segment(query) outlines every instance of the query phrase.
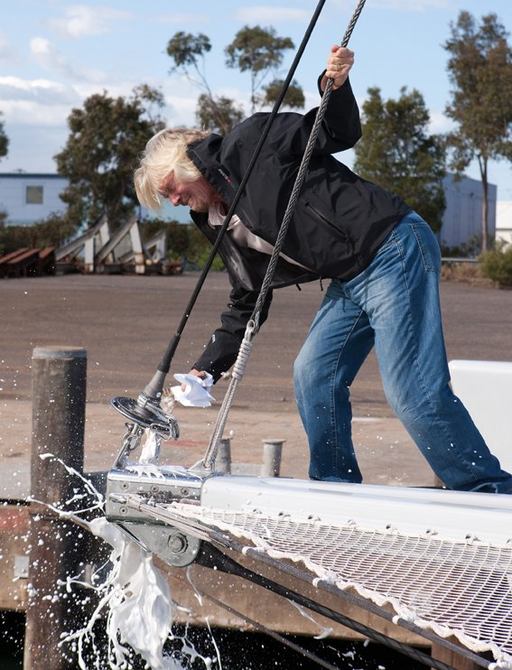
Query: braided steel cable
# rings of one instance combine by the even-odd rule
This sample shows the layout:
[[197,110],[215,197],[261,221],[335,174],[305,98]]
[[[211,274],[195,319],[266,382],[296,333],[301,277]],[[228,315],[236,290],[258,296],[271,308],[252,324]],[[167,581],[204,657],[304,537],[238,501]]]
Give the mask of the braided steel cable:
[[279,94],[270,113],[259,140],[252,155],[248,166],[237,189],[219,232],[178,326],[175,334],[170,341],[154,377],[143,391],[150,397],[157,396],[161,390],[165,376],[169,371],[171,363],[186,325],[214,260],[221,242],[227,231],[228,226],[258,159],[264,144],[285,97],[297,68],[301,60],[312,33],[325,4],[326,0],[319,0],[284,82]]
[[[252,340],[259,330],[259,323],[261,311],[270,288],[284,240],[306,177],[312,155],[326,111],[333,88],[334,79],[328,79],[316,116],[287,206],[266,271],[253,313],[245,331],[244,342]],[[247,359],[246,351],[250,351],[250,347],[244,346],[244,350],[240,349],[235,366],[237,374],[232,376],[228,389],[226,393],[206,452],[201,465],[206,469],[211,469],[215,461],[218,445],[223,433],[234,395],[244,370]],[[341,43],[342,48],[347,46],[355,26],[365,4],[366,0],[359,0],[358,4],[346,30]]]
[[[328,79],[315,120],[299,169],[283,219],[266,272],[253,314],[251,318],[256,325],[256,333],[259,328],[259,317],[270,286],[289,225],[295,210],[297,201],[306,177],[312,155],[326,111],[327,106],[333,89],[334,80]],[[347,46],[355,26],[364,6],[366,0],[359,0],[359,4],[354,12],[341,43],[341,47]]]

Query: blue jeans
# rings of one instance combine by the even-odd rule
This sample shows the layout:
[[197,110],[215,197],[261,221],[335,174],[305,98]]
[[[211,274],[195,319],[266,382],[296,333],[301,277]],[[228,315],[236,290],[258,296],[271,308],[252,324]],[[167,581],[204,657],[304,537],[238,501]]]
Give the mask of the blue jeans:
[[492,455],[461,401],[451,391],[442,327],[439,294],[440,253],[438,244],[428,224],[415,213],[411,213],[400,222],[385,241],[368,267],[350,281],[332,280],[294,366],[295,393],[301,417],[308,436],[311,456],[309,474],[312,479],[358,483],[362,481],[351,438],[351,421],[350,386],[371,349],[375,348],[387,400],[439,478],[451,489],[512,493],[512,476],[501,469],[498,459]]

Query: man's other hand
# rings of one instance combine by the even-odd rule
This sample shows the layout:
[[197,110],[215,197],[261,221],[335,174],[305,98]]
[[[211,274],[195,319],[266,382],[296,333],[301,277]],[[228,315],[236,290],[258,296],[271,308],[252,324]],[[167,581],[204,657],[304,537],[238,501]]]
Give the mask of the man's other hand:
[[337,45],[333,45],[327,61],[326,71],[321,83],[321,90],[325,90],[326,85],[329,78],[333,80],[333,89],[335,90],[341,87],[345,82],[354,62],[354,52],[347,48],[341,47]]
[[[188,374],[196,376],[202,379],[204,379],[205,378],[207,373],[204,371],[200,371],[196,369],[191,369]],[[184,392],[186,388],[186,384],[182,384],[181,387]]]

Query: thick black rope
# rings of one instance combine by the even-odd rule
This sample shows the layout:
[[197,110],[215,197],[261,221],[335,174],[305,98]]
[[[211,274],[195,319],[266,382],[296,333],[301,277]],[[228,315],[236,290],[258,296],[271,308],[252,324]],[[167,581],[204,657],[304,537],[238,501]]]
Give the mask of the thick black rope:
[[[437,670],[454,670],[452,667],[406,644],[400,642],[298,593],[251,570],[229,556],[226,552],[236,552],[274,568],[278,567],[281,572],[304,580],[304,575],[293,566],[286,562],[277,565],[267,553],[256,548],[243,544],[237,539],[196,519],[183,518],[180,514],[174,515],[171,507],[163,509],[158,505],[150,504],[145,500],[141,502],[140,496],[127,496],[124,502],[126,506],[159,520],[207,543],[202,545],[199,553],[195,560],[200,565],[240,576],[295,602],[360,633],[378,643],[383,644],[421,663]],[[454,644],[440,638],[438,643],[469,658],[483,668],[491,668],[492,662],[478,656],[468,650],[462,648],[458,649]],[[390,619],[389,613],[384,610],[377,612],[373,606],[368,609],[378,616]],[[421,635],[425,634],[420,628],[407,625],[406,627]],[[364,608],[368,606],[362,600],[357,605]],[[435,641],[433,635],[429,634],[426,638]],[[333,587],[329,592],[337,593]]]
[[[286,234],[308,171],[311,157],[316,144],[333,88],[333,79],[329,78],[321,100],[315,119],[288,203],[254,309],[247,326],[237,359],[234,365],[230,382],[227,390],[206,452],[202,462],[202,468],[211,469],[214,463],[219,442],[223,434],[228,415],[238,383],[244,375],[246,363],[250,355],[253,339],[259,329],[260,314],[269,291]],[[358,4],[346,30],[341,43],[342,48],[347,46],[357,21],[362,11],[366,0],[359,0]]]
[[246,186],[248,180],[252,173],[261,151],[283,101],[322,10],[326,0],[319,0],[291,66],[283,84],[282,88],[270,114],[246,171],[236,192],[218,234],[214,245],[210,253],[175,333],[170,342],[158,368],[160,372],[165,374],[169,371],[172,360],[184,329],[216,255],[221,241],[227,230],[228,226]]
[[[255,326],[254,335],[259,330],[259,318],[275,272],[276,267],[288,228],[296,207],[297,201],[303,186],[308,171],[311,158],[326,111],[333,88],[334,79],[328,79],[315,120],[299,169],[280,228],[256,304],[251,318]],[[357,21],[362,11],[366,0],[360,0],[347,29],[341,43],[341,47],[347,46]]]
[[[311,610],[344,626],[363,635],[377,644],[381,644],[402,654],[426,666],[436,670],[455,670],[452,666],[431,657],[430,655],[392,638],[309,598],[247,568],[225,554],[212,544],[210,548],[210,555],[204,553],[196,560],[199,564],[241,577]],[[258,551],[246,554],[257,559]],[[232,545],[226,543],[225,549],[233,549]]]
[[[211,602],[218,607],[237,617],[256,630],[270,637],[320,666],[328,670],[339,670],[339,666],[335,666],[312,652],[297,644],[262,624],[252,619],[245,614],[240,612],[234,608],[211,594],[200,589],[194,583],[193,588],[200,598],[204,598]],[[181,585],[183,583],[181,579],[170,573],[169,572],[169,576]]]

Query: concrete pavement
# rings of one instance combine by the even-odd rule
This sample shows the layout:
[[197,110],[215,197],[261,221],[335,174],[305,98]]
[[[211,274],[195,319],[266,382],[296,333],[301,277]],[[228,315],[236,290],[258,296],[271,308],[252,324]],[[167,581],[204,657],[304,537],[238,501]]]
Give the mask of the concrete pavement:
[[[86,470],[109,469],[119,448],[124,430],[123,419],[108,407],[113,395],[136,396],[152,376],[198,277],[194,274],[176,277],[101,276],[71,276],[0,281],[1,315],[0,328],[0,498],[21,498],[29,492],[31,412],[31,356],[34,346],[63,344],[86,347],[88,354],[88,375],[86,439]],[[233,462],[260,464],[262,439],[269,438],[285,439],[282,476],[307,477],[307,444],[296,412],[291,381],[291,366],[322,296],[319,284],[309,284],[300,291],[293,287],[276,292],[269,320],[262,329],[229,418],[227,433],[232,432]],[[434,479],[432,472],[386,404],[375,358],[370,354],[352,388],[354,440],[366,483],[433,485]],[[512,292],[443,281],[441,293],[449,358],[509,360],[512,342]],[[217,323],[230,290],[225,273],[213,273],[208,279],[182,339],[172,371],[187,372]],[[216,416],[216,409],[175,409],[181,425],[182,439],[164,448],[163,457],[176,464],[189,464],[198,460],[204,453]],[[227,382],[218,383],[214,395],[220,402]]]

